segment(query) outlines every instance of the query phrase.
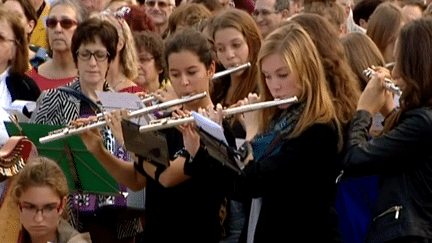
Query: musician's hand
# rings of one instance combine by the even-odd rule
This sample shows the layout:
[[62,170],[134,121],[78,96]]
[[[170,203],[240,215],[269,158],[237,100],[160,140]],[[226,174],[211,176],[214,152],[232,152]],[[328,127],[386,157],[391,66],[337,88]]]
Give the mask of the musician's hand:
[[178,97],[175,92],[172,86],[168,84],[164,86],[164,88],[156,90],[153,94],[159,101],[164,102],[176,99],[178,99]]
[[[123,144],[124,142],[123,132],[122,129],[122,118],[123,120],[122,114],[122,110],[115,110],[111,112],[106,114],[105,117],[107,124],[111,129],[116,140],[119,144]],[[124,109],[123,113],[126,111],[127,114],[127,111],[125,110]]]
[[[198,151],[200,146],[200,136],[196,130],[195,127],[195,123],[188,123],[186,124],[180,125],[176,128],[182,133],[183,137],[183,141],[185,148],[192,157],[194,157]],[[192,114],[189,112],[180,110],[176,110],[173,114],[174,117],[182,117],[189,116]]]
[[[250,112],[246,112],[242,114],[241,113],[241,118],[239,120],[242,124],[246,132],[246,140],[251,140],[257,133],[258,132],[259,111],[252,111]],[[240,106],[251,104],[259,102],[259,96],[255,93],[249,93],[248,97],[236,103]]]
[[[93,129],[88,129],[79,135],[87,149],[88,150],[92,153],[96,153],[100,151],[105,148],[103,142],[102,136],[99,129],[95,128]],[[71,122],[72,127],[73,126],[82,126],[86,125],[91,122],[96,120],[96,117],[91,117],[87,118],[80,118],[76,120]]]
[[369,81],[360,97],[357,107],[357,110],[365,110],[369,112],[374,115],[383,108],[387,104],[391,104],[393,101],[393,94],[389,91],[385,89],[385,78],[391,79],[390,73],[387,69],[380,67],[374,68],[375,74]]
[[217,104],[215,108],[213,104],[211,104],[205,109],[200,108],[198,109],[198,113],[199,113],[205,117],[206,117],[218,124],[222,126],[223,116],[223,109],[221,104]]

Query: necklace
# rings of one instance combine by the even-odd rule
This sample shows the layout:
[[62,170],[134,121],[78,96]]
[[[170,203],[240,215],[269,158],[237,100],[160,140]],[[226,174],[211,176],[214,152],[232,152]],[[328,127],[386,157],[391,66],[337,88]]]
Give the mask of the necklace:
[[121,80],[116,84],[113,86],[113,90],[117,90],[116,89],[117,86],[125,81],[125,77],[123,76]]

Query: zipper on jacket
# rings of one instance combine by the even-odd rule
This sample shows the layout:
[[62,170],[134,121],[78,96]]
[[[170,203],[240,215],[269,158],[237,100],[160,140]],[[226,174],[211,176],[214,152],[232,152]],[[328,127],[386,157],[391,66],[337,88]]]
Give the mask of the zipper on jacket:
[[377,216],[372,220],[374,221],[379,218],[387,214],[392,213],[394,212],[395,214],[395,219],[398,219],[400,214],[400,211],[404,208],[401,206],[393,206]]

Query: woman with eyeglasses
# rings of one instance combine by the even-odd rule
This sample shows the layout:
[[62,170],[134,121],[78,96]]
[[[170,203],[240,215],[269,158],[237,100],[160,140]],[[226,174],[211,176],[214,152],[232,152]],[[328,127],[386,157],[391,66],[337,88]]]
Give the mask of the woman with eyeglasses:
[[[3,7],[9,11],[13,12],[19,15],[27,34],[28,41],[30,41],[31,34],[35,28],[37,21],[37,16],[35,8],[30,0],[7,0],[3,2]],[[30,44],[29,47],[29,61],[30,59],[29,70],[31,70],[34,66],[38,66],[44,62],[48,59],[48,55],[46,50],[42,47],[38,47]]]
[[[133,190],[140,190],[146,187],[144,242],[156,242],[165,243],[178,242],[201,243],[219,242],[222,233],[220,211],[223,200],[223,189],[227,181],[219,180],[212,174],[204,173],[190,177],[185,166],[189,158],[183,144],[186,143],[181,133],[175,129],[168,129],[162,132],[166,135],[169,158],[169,166],[161,165],[142,158],[136,160],[133,164],[120,160],[109,153],[103,146],[98,129],[92,129],[80,135],[88,150],[92,152],[99,161],[113,177]],[[205,37],[200,32],[190,29],[185,29],[177,32],[167,43],[165,54],[171,82],[176,94],[180,97],[209,91],[209,82],[215,71],[215,64],[213,55]],[[194,111],[213,105],[208,94],[206,97],[184,104],[182,110]],[[108,117],[109,125],[121,120],[120,112],[112,112]],[[92,119],[76,120],[76,124],[85,123]],[[202,163],[207,158],[198,158]],[[177,111],[180,115],[182,111]]]
[[[96,18],[90,18],[78,26],[72,38],[71,50],[73,54],[73,58],[78,70],[79,75],[71,84],[50,90],[44,92],[38,100],[36,109],[31,119],[31,123],[68,126],[70,122],[79,118],[93,116],[101,112],[96,91],[110,91],[109,86],[106,81],[107,76],[110,63],[116,58],[119,39],[118,32],[114,25],[108,20]],[[81,206],[71,198],[75,209],[78,213],[72,217],[75,227],[81,227],[91,232],[93,242],[116,242],[119,235],[116,229],[116,215],[112,215],[111,220],[100,221],[100,218],[94,216],[94,211],[102,212],[103,208],[98,205],[113,205],[109,198],[92,194],[78,194],[82,197],[90,202],[90,206]],[[120,147],[118,141],[113,137],[112,130],[108,129],[102,129],[102,134],[106,148],[113,156],[119,153]],[[114,200],[115,206],[122,207],[126,205],[126,198],[117,196]],[[77,220],[81,220],[77,226]]]
[[8,11],[1,6],[0,7],[0,147],[6,142],[9,136],[4,125],[3,121],[9,121],[9,113],[4,109],[10,106],[13,101],[18,100],[25,100],[36,101],[40,94],[40,91],[37,85],[32,79],[25,75],[25,72],[28,68],[28,42],[26,33],[21,21],[18,16]]
[[67,197],[69,193],[67,181],[63,171],[55,161],[44,157],[38,157],[29,160],[25,167],[20,171],[16,180],[11,189],[11,195],[14,201],[17,203],[20,210],[20,219],[22,226],[22,236],[19,241],[20,243],[57,242],[67,243],[80,242],[84,243],[91,242],[90,236],[87,232],[81,234],[72,227],[67,221]]
[[166,62],[163,55],[165,48],[163,41],[161,37],[155,33],[148,30],[147,31],[135,32],[133,34],[134,37],[136,50],[139,62],[138,65],[138,75],[134,82],[143,87],[146,93],[150,94],[155,92],[167,84],[167,80],[165,76],[166,70]]
[[52,53],[52,59],[37,67],[28,72],[28,75],[34,79],[39,86],[41,90],[45,90],[55,88],[71,82],[77,77],[78,73],[71,50],[71,40],[77,25],[85,20],[88,16],[86,11],[77,0],[59,0],[52,6],[49,14],[45,22],[47,29],[48,38]]

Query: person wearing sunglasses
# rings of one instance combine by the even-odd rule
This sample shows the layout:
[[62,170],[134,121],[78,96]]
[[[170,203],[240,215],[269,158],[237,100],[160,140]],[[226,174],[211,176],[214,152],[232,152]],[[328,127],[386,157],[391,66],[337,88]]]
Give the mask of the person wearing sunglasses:
[[87,13],[77,0],[61,0],[52,5],[50,12],[45,22],[47,29],[48,38],[52,53],[52,58],[38,67],[35,67],[27,73],[28,75],[33,78],[42,90],[52,89],[71,82],[77,77],[77,69],[74,62],[71,50],[71,40],[77,26],[81,22],[87,19]]
[[168,20],[175,6],[175,1],[173,0],[146,0],[145,3],[146,11],[154,23],[156,28],[155,27],[156,32],[162,36],[164,39],[167,35],[168,25]]
[[257,0],[255,4],[255,9],[251,14],[258,26],[260,30],[263,37],[267,36],[271,32],[278,27],[281,22],[289,17],[289,13],[290,1],[288,0]]
[[79,242],[86,243],[91,241],[89,233],[83,233],[81,234],[77,231],[63,218],[67,216],[66,204],[69,192],[66,178],[60,166],[54,161],[45,157],[37,157],[30,160],[18,175],[17,181],[13,186],[10,194],[13,200],[18,206],[20,213],[20,219],[22,226],[22,236],[19,243],[42,242],[62,242],[66,243]]

